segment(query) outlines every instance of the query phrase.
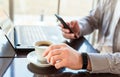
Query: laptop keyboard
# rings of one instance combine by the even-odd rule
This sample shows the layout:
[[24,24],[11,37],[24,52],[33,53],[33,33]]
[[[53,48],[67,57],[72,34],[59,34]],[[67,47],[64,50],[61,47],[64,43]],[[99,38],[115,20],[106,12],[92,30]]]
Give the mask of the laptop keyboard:
[[34,44],[36,41],[43,40],[47,40],[45,35],[44,34],[43,29],[42,31],[41,27],[37,26],[32,27],[34,26],[25,26],[23,27],[19,27],[19,29],[16,28],[17,36],[17,44],[22,45],[20,44],[24,45],[28,45],[26,46],[30,45],[30,46]]
[[62,36],[61,31],[59,30],[55,27],[48,26],[50,27],[46,26],[22,26],[24,27],[19,26],[21,27],[16,27],[17,39],[17,45],[22,45],[26,46],[24,45],[29,46],[33,46],[36,41],[44,40],[48,40],[53,42],[56,43],[63,42],[61,41],[65,40]]

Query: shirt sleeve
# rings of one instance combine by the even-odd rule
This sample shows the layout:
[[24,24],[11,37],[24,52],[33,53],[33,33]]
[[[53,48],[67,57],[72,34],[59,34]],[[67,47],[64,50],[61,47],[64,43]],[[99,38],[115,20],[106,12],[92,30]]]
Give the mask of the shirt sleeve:
[[94,53],[88,53],[91,63],[92,69],[91,73],[107,73],[120,74],[120,53],[116,53],[112,54],[108,53],[104,54]]
[[80,36],[86,35],[91,33],[92,32],[96,29],[97,29],[101,26],[102,16],[103,18],[102,14],[103,16],[103,11],[100,10],[103,10],[103,4],[99,4],[99,2],[97,6],[95,9],[91,10],[89,15],[83,18],[78,20],[80,28]]

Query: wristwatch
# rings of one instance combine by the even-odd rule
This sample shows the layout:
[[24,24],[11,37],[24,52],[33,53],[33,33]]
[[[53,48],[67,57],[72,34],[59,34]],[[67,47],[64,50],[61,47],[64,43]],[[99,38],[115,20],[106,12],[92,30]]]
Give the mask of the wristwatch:
[[82,59],[82,63],[83,63],[82,65],[82,69],[87,69],[88,63],[88,54],[86,53],[81,53]]

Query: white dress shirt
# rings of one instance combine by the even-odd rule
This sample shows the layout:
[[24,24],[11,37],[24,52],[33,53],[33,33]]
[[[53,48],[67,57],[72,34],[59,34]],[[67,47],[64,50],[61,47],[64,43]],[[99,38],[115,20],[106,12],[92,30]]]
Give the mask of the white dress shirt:
[[[120,30],[119,28],[116,33],[116,27],[116,26],[120,26],[119,23],[120,25],[120,0],[98,0],[98,6],[94,10],[90,12],[90,15],[84,18],[79,20],[80,26],[80,36],[87,35],[85,34],[90,34],[92,32],[96,29],[98,29],[99,33],[98,34],[98,43],[97,41],[98,46],[97,47],[100,52],[100,54],[98,53],[88,53],[88,54],[90,58],[92,67],[92,71],[90,72],[97,73],[109,73],[120,74],[120,47],[119,43],[120,45],[120,40],[117,39],[120,39]],[[115,37],[116,35],[117,37],[117,38]],[[109,48],[108,49],[108,50],[105,49]],[[104,52],[106,53],[103,53]]]

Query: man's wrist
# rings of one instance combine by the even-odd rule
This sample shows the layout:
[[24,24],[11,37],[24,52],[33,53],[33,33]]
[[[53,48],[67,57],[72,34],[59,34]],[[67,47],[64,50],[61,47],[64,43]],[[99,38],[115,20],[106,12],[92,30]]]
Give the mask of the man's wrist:
[[82,69],[87,69],[88,63],[88,57],[87,53],[81,53],[82,59]]
[[87,70],[90,71],[92,70],[90,59],[88,54],[86,53],[81,53],[81,56],[82,60],[81,58],[82,67],[80,68],[85,69]]
[[87,70],[90,71],[92,70],[91,62],[88,54],[88,63]]

